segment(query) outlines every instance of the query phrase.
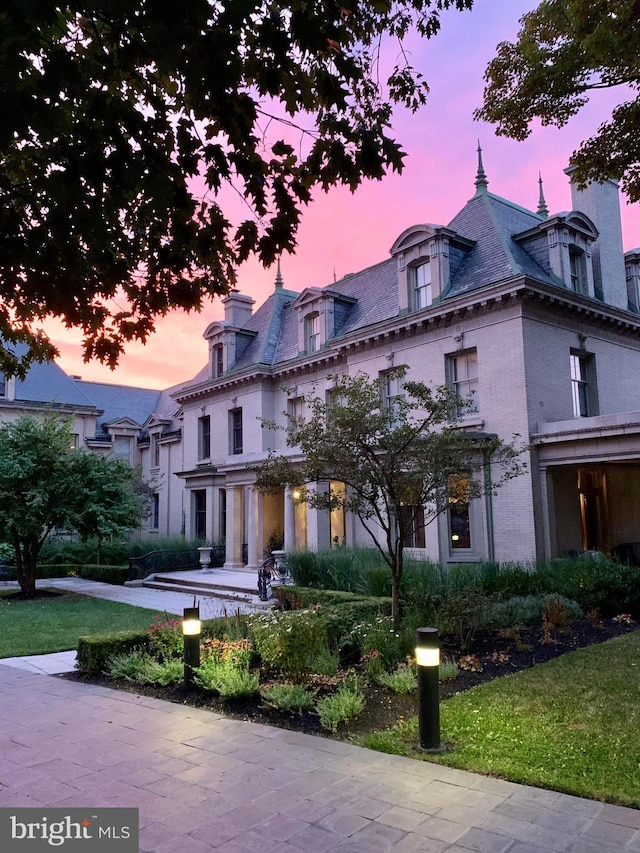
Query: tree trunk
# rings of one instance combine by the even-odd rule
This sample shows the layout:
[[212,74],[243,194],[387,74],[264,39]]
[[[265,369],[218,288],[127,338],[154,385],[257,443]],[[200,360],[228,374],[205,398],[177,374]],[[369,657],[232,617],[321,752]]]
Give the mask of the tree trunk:
[[17,565],[17,579],[20,586],[22,596],[26,598],[33,598],[36,594],[37,562],[37,557],[39,550],[36,543],[28,540],[21,542],[20,547],[16,549]]
[[400,621],[400,610],[399,599],[400,583],[394,571],[392,578],[392,596],[391,612],[394,632],[399,631]]

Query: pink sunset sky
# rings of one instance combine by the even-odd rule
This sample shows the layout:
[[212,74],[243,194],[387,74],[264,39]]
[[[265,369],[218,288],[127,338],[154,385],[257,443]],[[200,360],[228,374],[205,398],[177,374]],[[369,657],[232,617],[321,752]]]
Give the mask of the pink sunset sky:
[[[323,286],[344,275],[385,259],[395,238],[409,225],[425,222],[447,224],[474,193],[478,139],[482,147],[484,165],[491,191],[535,211],[538,199],[538,172],[542,174],[546,199],[551,213],[571,209],[570,187],[563,171],[573,150],[607,118],[613,105],[624,99],[624,93],[601,93],[564,129],[537,127],[526,142],[517,142],[496,137],[492,126],[472,121],[473,110],[481,105],[484,70],[499,41],[515,39],[520,16],[538,5],[534,0],[475,0],[473,11],[444,13],[441,34],[431,40],[410,39],[411,63],[423,73],[431,88],[428,105],[415,115],[397,111],[392,129],[408,154],[403,173],[362,185],[355,195],[341,188],[319,195],[303,215],[296,256],[283,256],[282,271],[285,287],[300,292],[305,286]],[[69,373],[81,375],[83,379],[162,389],[191,378],[207,361],[207,346],[201,335],[210,322],[223,316],[223,306],[218,298],[206,304],[201,313],[175,312],[157,322],[157,332],[145,345],[130,345],[115,372],[95,362],[83,363],[80,332],[51,323],[46,328],[60,352],[58,363]],[[256,308],[272,291],[276,268],[266,270],[252,260],[240,268],[238,290],[255,298]],[[640,205],[629,205],[621,195],[624,250],[640,245]]]

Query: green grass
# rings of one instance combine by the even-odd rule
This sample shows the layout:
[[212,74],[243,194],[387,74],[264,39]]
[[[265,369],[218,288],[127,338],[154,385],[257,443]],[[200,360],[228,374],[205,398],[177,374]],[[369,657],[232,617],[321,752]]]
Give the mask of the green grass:
[[157,612],[120,603],[68,593],[53,597],[28,601],[11,601],[6,598],[13,590],[3,590],[0,594],[0,658],[48,653],[76,649],[78,637],[124,630],[146,629]]
[[413,756],[459,768],[496,776],[517,782],[640,808],[640,632],[635,632],[558,658],[546,664],[491,682],[455,696],[441,704],[441,735],[449,749],[445,754],[428,757],[418,751],[417,718],[400,724],[386,732],[378,732],[362,739],[363,745],[386,752]]

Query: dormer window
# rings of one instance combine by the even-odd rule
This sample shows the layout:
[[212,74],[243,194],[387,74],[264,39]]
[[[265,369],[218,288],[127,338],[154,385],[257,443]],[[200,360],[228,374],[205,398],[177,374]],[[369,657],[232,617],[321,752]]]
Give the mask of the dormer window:
[[412,268],[411,273],[413,284],[413,306],[414,310],[419,310],[427,307],[432,304],[432,291],[431,268],[430,262],[428,260]]
[[320,348],[320,316],[318,312],[314,312],[305,318],[305,328],[306,350],[309,354],[317,352]]
[[214,378],[220,378],[224,373],[224,348],[222,344],[218,344],[213,347],[212,356],[212,360],[213,374]]
[[589,292],[588,285],[586,259],[585,252],[575,245],[569,245],[570,278],[571,287],[574,292],[587,296]]

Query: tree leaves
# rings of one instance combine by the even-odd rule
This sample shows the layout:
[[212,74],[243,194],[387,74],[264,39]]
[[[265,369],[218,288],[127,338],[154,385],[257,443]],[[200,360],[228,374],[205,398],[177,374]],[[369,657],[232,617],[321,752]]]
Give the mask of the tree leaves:
[[[114,366],[127,340],[144,340],[154,327],[154,318],[175,307],[198,310],[206,297],[227,293],[235,284],[235,268],[254,251],[266,266],[283,251],[293,251],[300,217],[315,189],[343,184],[354,190],[364,178],[380,179],[388,169],[401,170],[404,154],[389,132],[392,102],[416,109],[425,101],[426,85],[408,64],[395,69],[388,80],[379,79],[378,52],[385,35],[401,38],[413,24],[427,37],[437,32],[442,8],[469,8],[471,0],[400,0],[396,3],[325,0],[295,2],[183,0],[177,5],[161,0],[80,0],[61,6],[49,0],[36,3],[8,0],[0,11],[0,298],[5,310],[0,332],[31,345],[31,352],[19,365],[0,350],[0,369],[24,371],[30,359],[52,354],[52,347],[35,338],[35,324],[51,315],[83,330],[85,355]],[[251,213],[238,222],[223,208],[229,187],[247,202]]]
[[497,134],[523,140],[530,134],[533,120],[538,118],[543,125],[562,126],[586,104],[592,91],[604,88],[622,87],[625,97],[632,97],[613,110],[611,120],[605,123],[573,153],[570,161],[576,168],[572,178],[583,186],[589,181],[620,180],[631,202],[640,200],[640,160],[636,133],[632,129],[640,111],[640,73],[637,68],[640,57],[640,11],[636,0],[545,0],[533,11],[523,15],[517,41],[499,43],[496,55],[487,68],[483,107],[476,111],[475,118],[495,123]]

